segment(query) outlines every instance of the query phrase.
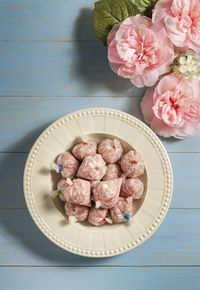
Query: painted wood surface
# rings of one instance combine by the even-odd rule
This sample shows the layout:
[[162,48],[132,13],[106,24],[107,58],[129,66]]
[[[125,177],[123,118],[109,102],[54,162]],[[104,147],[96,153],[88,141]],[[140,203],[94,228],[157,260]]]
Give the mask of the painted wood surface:
[[137,89],[131,84],[129,80],[119,78],[110,70],[107,58],[107,51],[105,47],[98,42],[0,42],[0,73],[1,77],[0,81],[1,95],[10,96],[46,96],[50,97],[61,96],[142,96],[145,90]]
[[139,290],[154,289],[197,290],[200,284],[200,222],[200,132],[191,138],[180,141],[160,139],[169,153],[174,173],[174,193],[170,209],[164,221],[156,233],[146,242],[134,250],[121,256],[105,259],[90,259],[77,256],[64,251],[53,244],[40,232],[34,224],[26,208],[23,196],[22,180],[24,164],[28,153],[33,143],[42,131],[52,122],[63,115],[76,110],[91,107],[107,107],[122,110],[142,119],[139,104],[145,89],[135,89],[128,80],[120,79],[112,73],[107,62],[107,50],[98,40],[94,32],[92,11],[95,1],[91,0],[42,0],[0,0],[0,182],[1,186],[0,193],[0,290],[12,289],[16,290],[31,289],[81,289],[134,289]]
[[[184,153],[170,153],[169,155],[174,173],[174,192],[170,208],[179,208],[177,209],[186,208],[200,208],[199,179],[200,181],[200,153],[192,153],[188,154]],[[0,194],[0,208],[26,208],[24,199],[22,182],[23,176],[23,172],[26,159],[28,154],[26,153],[0,153],[0,182],[2,190],[2,194]]]
[[14,267],[4,267],[0,269],[0,276],[2,289],[7,290],[47,289],[51,290],[60,289],[67,289],[74,290],[76,289],[91,290],[113,289],[118,290],[124,289],[129,290],[135,289],[139,290],[154,289],[158,289],[167,290],[171,289],[182,290],[199,290],[200,277],[198,268],[184,267],[186,268],[178,267],[157,267],[149,268],[145,267],[123,268],[81,268],[77,267],[73,268],[57,267],[52,267],[48,268],[44,267],[40,268],[30,267],[27,268],[23,267],[18,268]]
[[[42,131],[55,120],[68,113],[78,110],[91,107],[106,107],[121,110],[133,115],[138,118],[143,120],[140,109],[140,98],[136,97],[68,97],[70,98],[60,97],[52,98],[44,97],[40,98],[36,97],[27,98],[23,97],[0,97],[0,132],[1,136],[0,145],[0,152],[28,152],[34,142]],[[192,137],[184,140],[166,139],[160,138],[168,152],[200,152],[200,130]]]
[[57,1],[53,0],[36,0],[32,1],[20,0],[0,0],[0,41],[10,41],[14,40],[21,41],[82,41],[91,40],[96,41],[97,39],[93,27],[93,9],[95,0],[78,0],[74,1],[66,0],[61,0]]
[[4,266],[11,265],[59,266],[139,266],[173,266],[200,266],[200,213],[200,209],[181,210],[176,210],[170,209],[164,221],[156,232],[150,239],[135,249],[125,254],[111,258],[97,259],[86,258],[71,254],[60,249],[46,238],[36,227],[30,217],[28,211],[23,209],[19,210],[6,210],[0,210],[0,265]]

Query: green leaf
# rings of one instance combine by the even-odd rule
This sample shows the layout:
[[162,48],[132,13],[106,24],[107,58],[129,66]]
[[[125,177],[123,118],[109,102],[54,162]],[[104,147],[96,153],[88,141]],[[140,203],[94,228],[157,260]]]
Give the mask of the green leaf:
[[157,0],[102,0],[95,3],[94,16],[94,26],[96,33],[98,37],[104,44],[105,45],[107,45],[107,36],[109,32],[114,25],[119,23],[123,21],[125,19],[131,16],[133,16],[139,14],[145,14],[146,11],[149,16],[149,11],[150,9],[150,13]]

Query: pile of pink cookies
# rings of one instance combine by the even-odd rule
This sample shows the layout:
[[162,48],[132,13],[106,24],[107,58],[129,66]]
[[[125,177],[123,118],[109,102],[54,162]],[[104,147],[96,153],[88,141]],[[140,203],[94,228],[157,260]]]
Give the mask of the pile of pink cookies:
[[107,138],[102,141],[99,145],[92,141],[83,142],[76,145],[72,148],[72,153],[66,152],[59,155],[55,163],[52,164],[51,168],[62,175],[62,179],[58,183],[56,193],[65,204],[64,208],[70,223],[78,221],[83,221],[87,219],[92,224],[98,226],[106,222],[110,223],[114,222],[118,223],[126,221],[130,219],[133,209],[134,199],[140,199],[144,191],[144,186],[141,180],[136,177],[143,174],[145,169],[144,162],[140,154],[135,151],[130,151],[124,155],[121,143],[116,139],[112,140]]

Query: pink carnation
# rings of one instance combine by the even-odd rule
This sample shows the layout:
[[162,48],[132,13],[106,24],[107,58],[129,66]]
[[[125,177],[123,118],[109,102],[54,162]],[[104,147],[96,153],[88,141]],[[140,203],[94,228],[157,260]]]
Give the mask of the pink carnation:
[[173,62],[174,56],[174,51],[173,46],[169,39],[166,36],[165,29],[159,24],[153,24],[151,19],[140,15],[136,15],[126,19],[121,23],[114,26],[108,36],[108,58],[110,63],[111,69],[121,77],[130,78],[131,82],[137,87],[150,86],[154,85],[158,79],[159,76],[169,71],[169,65]]
[[200,82],[195,80],[196,81],[190,81],[178,76],[169,75],[161,79],[159,83],[154,88],[147,89],[141,104],[142,110],[144,117],[145,121],[150,124],[152,129],[158,134],[164,137],[168,137],[173,136],[180,139],[193,135],[200,127]]
[[152,19],[153,23],[160,24],[164,25],[166,32],[172,43],[178,47],[182,47],[182,51],[185,51],[189,48],[194,50],[198,52],[200,51],[200,0],[159,0],[156,5],[154,9]]

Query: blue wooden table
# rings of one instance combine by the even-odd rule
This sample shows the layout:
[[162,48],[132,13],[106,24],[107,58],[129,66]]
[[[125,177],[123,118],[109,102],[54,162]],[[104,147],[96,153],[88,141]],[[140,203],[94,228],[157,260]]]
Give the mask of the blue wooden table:
[[24,164],[32,144],[45,127],[59,117],[75,110],[91,107],[107,107],[122,110],[142,119],[139,103],[145,90],[133,88],[129,81],[120,79],[113,74],[109,68],[106,56],[106,49],[97,39],[94,32],[92,12],[94,1],[90,0],[0,0],[0,183],[1,187],[0,194],[0,290],[50,289],[91,290],[113,289],[117,290],[126,289],[190,290],[200,289],[200,132],[191,138],[182,141],[162,140],[171,160],[174,174],[174,194],[168,214],[159,229],[149,240],[133,251],[113,258],[93,259],[79,257],[64,251],[53,244],[39,231],[31,219],[25,205],[22,186]]

